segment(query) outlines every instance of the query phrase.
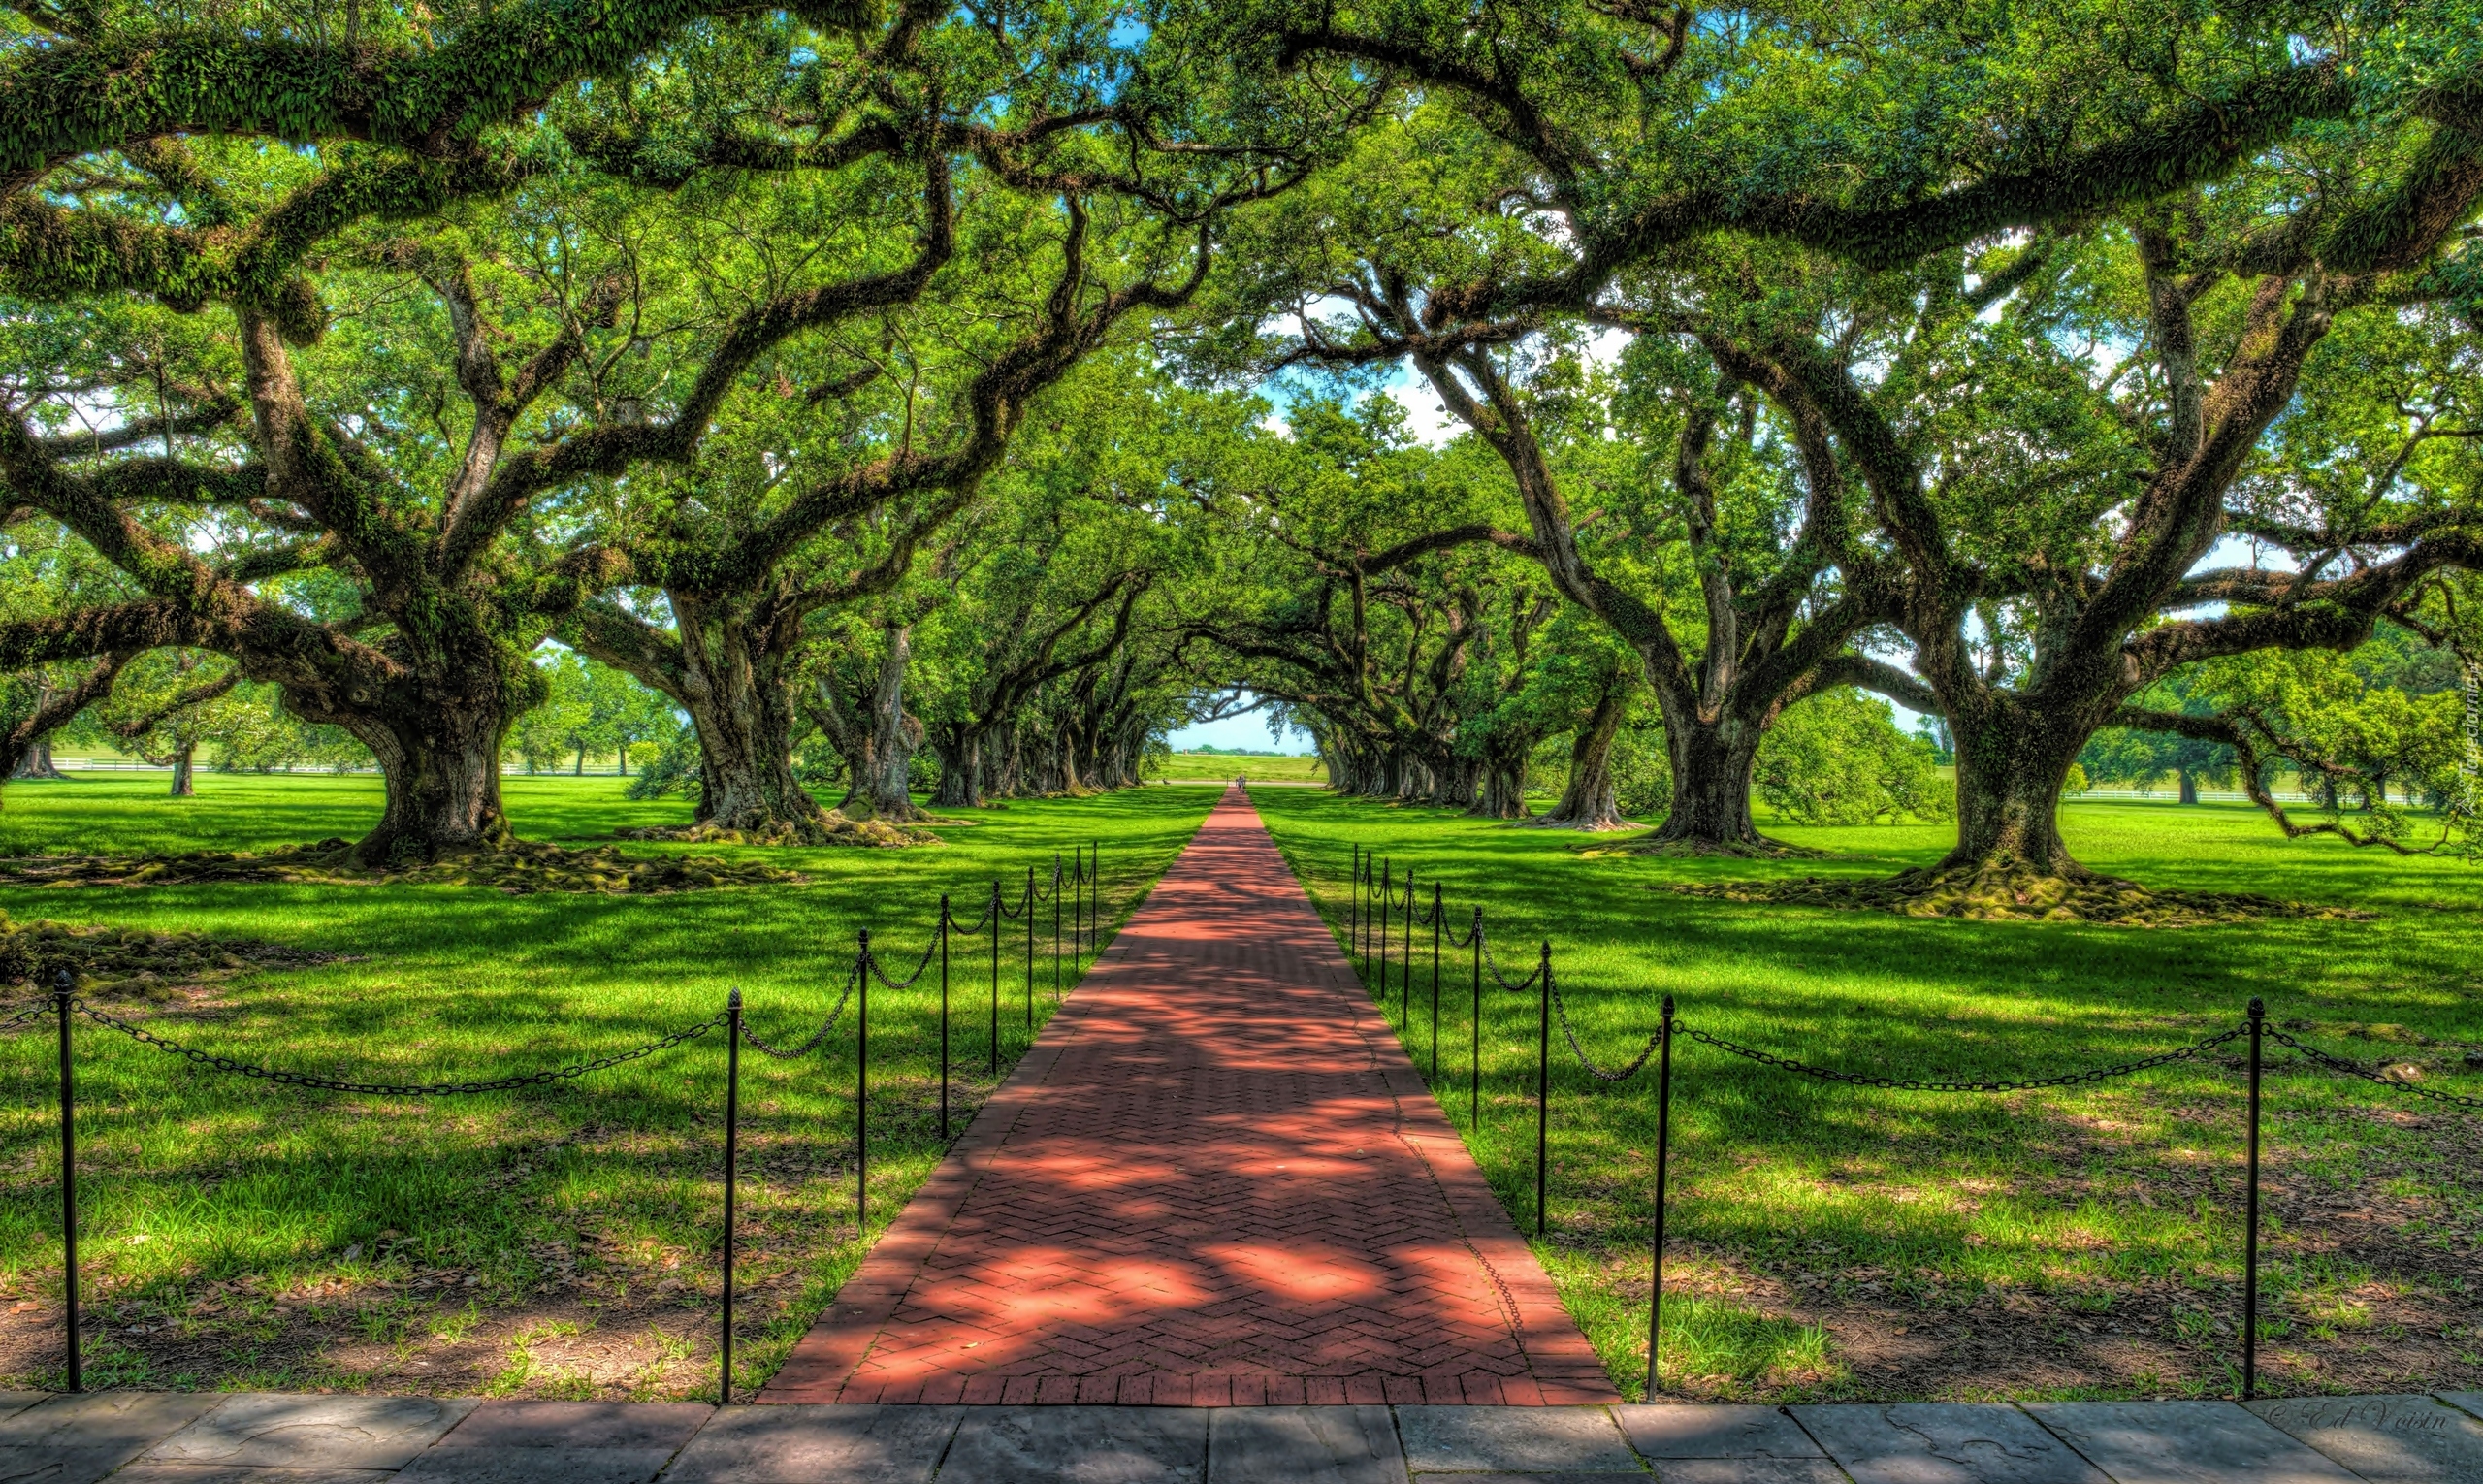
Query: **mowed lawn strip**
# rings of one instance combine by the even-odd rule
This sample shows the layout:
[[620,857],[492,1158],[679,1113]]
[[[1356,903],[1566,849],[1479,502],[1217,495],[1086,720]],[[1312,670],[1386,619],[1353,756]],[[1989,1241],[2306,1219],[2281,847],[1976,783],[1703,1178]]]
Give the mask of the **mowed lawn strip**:
[[[2251,892],[2374,911],[2372,921],[2289,919],[2181,930],[1916,919],[1884,913],[1735,904],[1674,894],[1668,884],[1811,875],[1877,877],[1938,859],[1948,827],[1766,828],[1823,856],[1763,861],[1613,854],[1622,836],[1588,837],[1302,790],[1265,790],[1255,798],[1282,849],[1342,933],[1353,845],[1413,866],[1422,902],[1437,880],[1460,931],[1477,903],[1512,979],[1552,940],[1560,984],[1592,1054],[1610,1065],[1636,1054],[1670,992],[1689,1026],[1823,1066],[1919,1080],[2017,1080],[2129,1060],[2232,1027],[2262,994],[2274,1024],[2367,1066],[2411,1067],[2426,1086],[2483,1095],[2483,869],[2280,837],[2246,806],[2071,805],[2070,844],[2091,866],[2155,887]],[[1707,1398],[1809,1399],[2214,1395],[2230,1390],[2239,1354],[2244,1084],[2239,1061],[2167,1067],[2101,1085],[2004,1095],[1935,1095],[1822,1084],[1684,1042],[1678,1052],[1663,1367],[1667,1391]],[[2483,1117],[2303,1066],[2272,1047],[2268,1080],[2262,1383],[2281,1392],[2473,1387],[2483,1375]],[[1644,1376],[1655,1111],[1653,1074],[1608,1089],[1577,1068],[1555,1028],[1549,1234],[1536,1247],[1620,1386],[1634,1396]],[[1482,1131],[1468,1140],[1509,1211],[1532,1230],[1535,999],[1487,990]],[[1461,1128],[1467,1119],[1468,958],[1445,954],[1439,1097]],[[1412,1054],[1430,1066],[1430,936],[1419,929]]]
[[[202,1070],[87,1022],[78,1026],[81,1189],[90,1386],[356,1388],[571,1397],[681,1397],[713,1391],[725,1060],[722,1033],[575,1081],[526,1091],[417,1100],[298,1091]],[[1215,798],[1208,789],[1160,789],[951,813],[944,845],[903,850],[798,850],[627,843],[622,850],[755,858],[808,874],[810,882],[661,895],[508,894],[484,887],[227,884],[145,888],[0,887],[10,917],[274,941],[357,960],[102,1003],[157,1033],[239,1059],[323,1076],[396,1082],[495,1078],[631,1048],[717,1014],[738,984],[754,1030],[782,1046],[807,1037],[849,979],[860,927],[899,977],[920,959],[944,889],[971,923],[997,877],[1016,907],[1030,865],[1047,887],[1054,851],[1101,841],[1108,929],[1169,864]],[[820,1053],[793,1063],[742,1055],[742,1385],[759,1385],[862,1256],[854,1206],[854,1048],[851,1012]],[[163,776],[112,774],[8,789],[0,852],[247,849],[359,834],[377,814],[373,779],[200,775],[196,800],[166,800]],[[0,1041],[0,1388],[61,1383],[54,1045],[49,1022]],[[871,1221],[883,1226],[937,1162],[937,961],[915,988],[871,998]],[[509,777],[504,787],[519,834],[584,845],[617,827],[682,822],[683,804],[628,802],[619,778]],[[952,942],[953,1135],[991,1089],[989,937]],[[1022,920],[1001,930],[1002,1076],[1029,1042]],[[1038,908],[1034,1025],[1052,1006],[1052,906]]]

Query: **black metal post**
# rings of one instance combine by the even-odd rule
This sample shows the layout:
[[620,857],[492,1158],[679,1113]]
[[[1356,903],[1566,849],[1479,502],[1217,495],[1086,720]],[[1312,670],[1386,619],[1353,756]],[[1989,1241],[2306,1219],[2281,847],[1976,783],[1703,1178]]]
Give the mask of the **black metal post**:
[[81,1332],[74,1122],[73,995],[74,978],[64,967],[56,972],[54,998],[58,1030],[61,1195],[64,1246],[65,1333],[67,1347],[67,1390],[73,1394],[82,1391],[81,1336]]
[[1094,841],[1089,843],[1093,866],[1094,886],[1089,897],[1090,928],[1088,941],[1091,952],[1100,952],[1101,873],[1100,858],[1100,841]]
[[738,1084],[738,1052],[741,1037],[743,1008],[741,991],[736,985],[728,994],[727,1093],[726,1113],[722,1313],[720,1343],[720,1405],[731,1404],[737,1154]]
[[1024,1009],[1026,1026],[1031,1038],[1032,1026],[1032,990],[1034,980],[1034,961],[1036,953],[1035,923],[1032,910],[1036,903],[1034,869],[1031,864],[1027,868],[1024,914],[1026,920]]
[[949,943],[949,928],[951,918],[950,895],[944,892],[940,900],[939,944],[940,967],[940,1058],[939,1137],[945,1143],[949,1136],[949,1114],[951,1065],[951,984]]
[[1411,1028],[1411,947],[1417,897],[1412,869],[1409,867],[1404,883],[1407,898],[1406,910],[1403,916],[1401,958],[1403,1016],[1409,1039]]
[[1361,871],[1361,851],[1358,842],[1352,845],[1353,858],[1349,878],[1351,888],[1349,899],[1349,952],[1356,956],[1360,955],[1360,904],[1362,891]]
[[1483,948],[1482,931],[1483,910],[1477,905],[1473,910],[1469,943],[1472,962],[1471,966],[1472,1009],[1469,1081],[1469,1128],[1479,1133],[1479,1071],[1480,1048],[1483,1031],[1481,980]]
[[2261,1074],[2265,1010],[2263,1000],[2253,996],[2247,1007],[2249,1033],[2247,1161],[2243,1354],[2241,1401],[2254,1400],[2258,1304],[2258,1264],[2260,1199],[2261,1117]]
[[1384,1015],[1388,973],[1387,953],[1389,921],[1393,892],[1393,862],[1383,859],[1381,877],[1377,964],[1377,982],[1379,998]]
[[859,930],[861,971],[857,977],[857,1102],[856,1106],[857,1168],[856,1203],[857,1235],[867,1233],[867,1040],[869,985],[872,971],[868,929]]
[[1072,962],[1081,962],[1082,954],[1083,893],[1086,876],[1082,847],[1073,847],[1073,868],[1071,878],[1073,891],[1070,932],[1070,957]]
[[1548,1158],[1548,1096],[1549,1030],[1551,1015],[1552,973],[1548,940],[1541,944],[1538,967],[1539,986],[1538,1067],[1537,1099],[1538,1107],[1535,1174],[1535,1230],[1538,1237],[1545,1233]]
[[1000,952],[1001,889],[997,880],[992,885],[990,903],[990,988],[989,1024],[991,1071],[995,1078],[999,1071],[1001,1056],[999,1025],[999,989]]
[[1431,1080],[1435,1084],[1438,1077],[1439,1012],[1440,1006],[1440,958],[1444,919],[1443,915],[1443,895],[1440,884],[1434,884],[1434,904],[1431,916],[1434,934],[1432,960],[1431,1029]]
[[1062,987],[1062,906],[1058,888],[1063,883],[1058,854],[1056,849],[1051,894],[1054,910],[1054,988],[1056,1005],[1060,998]]
[[1659,1060],[1659,1120],[1656,1158],[1656,1189],[1652,1245],[1653,1278],[1650,1317],[1650,1343],[1645,1400],[1652,1401],[1659,1389],[1658,1373],[1668,1176],[1668,1130],[1675,1000],[1669,993],[1661,1003]]

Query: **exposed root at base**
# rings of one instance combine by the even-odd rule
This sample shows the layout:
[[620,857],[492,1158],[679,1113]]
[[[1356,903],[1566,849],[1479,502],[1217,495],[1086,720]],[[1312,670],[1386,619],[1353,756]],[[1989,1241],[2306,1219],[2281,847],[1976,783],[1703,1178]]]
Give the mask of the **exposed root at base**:
[[1681,858],[1719,857],[1759,859],[1793,859],[1823,858],[1827,853],[1762,837],[1754,842],[1730,842],[1694,839],[1667,839],[1650,835],[1633,840],[1591,848],[1575,848],[1583,858],[1628,855],[1647,855]]
[[723,887],[805,882],[806,876],[753,862],[733,862],[711,856],[628,855],[609,846],[578,851],[535,842],[511,842],[499,848],[443,855],[430,863],[370,867],[356,861],[351,842],[333,837],[310,846],[282,848],[262,853],[202,852],[182,855],[38,856],[0,861],[0,880],[22,885],[140,887],[244,882],[347,885],[415,884],[493,887],[514,896],[549,891],[616,894],[660,894]]
[[1589,834],[1615,833],[1645,828],[1642,823],[1614,817],[1583,822],[1547,816],[1539,816],[1509,822],[1517,827],[1571,831]]
[[2125,880],[2100,877],[2078,879],[2045,873],[2007,857],[1976,866],[1909,870],[1889,879],[1843,880],[1809,877],[1796,881],[1668,885],[1661,888],[1686,895],[1725,901],[1886,911],[1911,917],[2010,921],[2052,921],[2138,927],[2176,927],[2258,921],[2271,919],[2369,920],[2375,915],[2338,907],[2287,902],[2253,894],[2152,889]]
[[263,968],[298,968],[357,960],[350,956],[249,939],[217,939],[191,932],[163,933],[109,926],[82,926],[42,919],[17,925],[0,913],[0,984],[39,991],[51,989],[56,972],[68,969],[80,993],[169,1000],[178,988],[230,981]]
[[745,823],[704,822],[689,825],[626,828],[613,831],[616,838],[629,840],[770,846],[895,848],[942,843],[935,834],[878,819],[853,819],[833,811],[814,819],[785,820],[753,820]]

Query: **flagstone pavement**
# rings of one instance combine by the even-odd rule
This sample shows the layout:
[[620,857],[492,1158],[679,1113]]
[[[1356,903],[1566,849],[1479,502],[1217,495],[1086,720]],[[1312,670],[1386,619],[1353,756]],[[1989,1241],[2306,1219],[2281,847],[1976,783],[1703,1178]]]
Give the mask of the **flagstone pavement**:
[[1850,1404],[1782,1408],[1718,1405],[1119,1407],[572,1403],[343,1395],[106,1392],[78,1396],[0,1393],[0,1480],[75,1484],[2470,1484],[2483,1479],[2483,1393],[2218,1402]]

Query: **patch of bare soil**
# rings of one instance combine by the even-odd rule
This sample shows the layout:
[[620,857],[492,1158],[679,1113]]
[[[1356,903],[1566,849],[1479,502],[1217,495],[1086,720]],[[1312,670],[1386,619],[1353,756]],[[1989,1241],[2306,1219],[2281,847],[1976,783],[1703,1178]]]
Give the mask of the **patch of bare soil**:
[[258,853],[204,852],[166,855],[48,855],[0,859],[0,880],[23,885],[137,887],[248,882],[345,885],[411,884],[490,886],[514,896],[549,891],[617,894],[661,894],[725,887],[804,882],[804,875],[754,862],[734,862],[712,856],[633,856],[609,846],[578,851],[537,842],[514,842],[500,848],[399,866],[371,867],[355,861],[350,843],[333,837],[315,844]]
[[266,968],[289,969],[350,961],[352,957],[255,940],[212,938],[190,932],[163,933],[107,926],[83,926],[46,920],[18,924],[0,913],[0,984],[16,989],[49,989],[58,971],[68,969],[82,994],[166,1000]]
[[1890,878],[1865,880],[1809,877],[1798,880],[1705,884],[1669,884],[1652,889],[1730,902],[1886,911],[1912,917],[2027,921],[2071,921],[2112,926],[2178,927],[2281,919],[2370,920],[2374,914],[2325,905],[2295,903],[2250,894],[2151,888],[2113,878],[2074,879],[2043,873],[2004,860],[1972,867],[1908,870]]

